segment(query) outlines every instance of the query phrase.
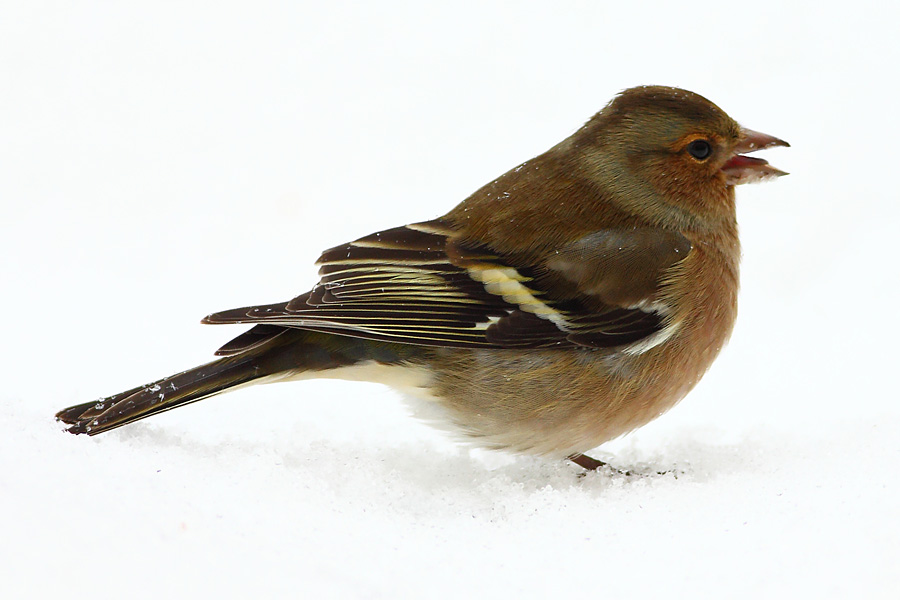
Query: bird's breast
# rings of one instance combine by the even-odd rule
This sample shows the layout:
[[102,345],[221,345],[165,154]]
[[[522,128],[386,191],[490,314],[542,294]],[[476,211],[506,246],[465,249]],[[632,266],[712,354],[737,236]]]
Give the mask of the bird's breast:
[[435,349],[426,361],[435,376],[429,393],[444,407],[449,420],[483,446],[563,457],[588,450],[643,425],[664,413],[688,393],[704,374],[729,337],[736,317],[739,248],[735,234],[691,235],[692,251],[669,275],[658,301],[665,303],[679,326],[669,338],[641,352],[590,348],[544,349]]

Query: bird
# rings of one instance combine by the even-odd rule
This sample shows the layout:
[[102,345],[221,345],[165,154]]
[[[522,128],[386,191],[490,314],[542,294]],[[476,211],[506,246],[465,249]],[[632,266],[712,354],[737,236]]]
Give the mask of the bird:
[[311,290],[285,302],[226,310],[205,316],[203,323],[253,326],[218,349],[214,361],[109,397],[65,408],[56,414],[71,433],[94,435],[249,384],[321,378],[375,381],[395,388],[413,403],[415,414],[442,426],[474,446],[571,461],[589,471],[607,465],[586,453],[657,418],[681,400],[701,379],[731,335],[737,312],[740,249],[735,206],[735,186],[787,175],[749,152],[790,144],[778,138],[742,127],[711,101],[691,91],[665,86],[639,86],[622,91],[569,137],[483,186],[442,217],[381,231],[324,251],[318,260],[320,280]]

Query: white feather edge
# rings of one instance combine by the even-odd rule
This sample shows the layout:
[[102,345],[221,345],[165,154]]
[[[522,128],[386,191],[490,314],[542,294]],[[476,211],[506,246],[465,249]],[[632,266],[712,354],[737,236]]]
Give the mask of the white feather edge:
[[639,303],[626,308],[631,309],[636,309],[646,312],[654,312],[663,316],[666,322],[663,328],[654,334],[627,346],[622,349],[622,352],[631,355],[640,355],[665,342],[678,332],[681,326],[681,321],[676,321],[666,318],[671,314],[671,310],[665,303],[657,302],[643,301]]

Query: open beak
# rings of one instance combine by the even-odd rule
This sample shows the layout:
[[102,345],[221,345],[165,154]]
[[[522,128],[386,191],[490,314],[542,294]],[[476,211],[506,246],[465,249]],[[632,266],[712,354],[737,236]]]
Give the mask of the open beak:
[[787,142],[766,134],[742,128],[742,138],[734,149],[734,153],[730,159],[726,161],[721,170],[725,175],[727,185],[737,185],[747,183],[752,183],[789,174],[768,164],[767,160],[748,156],[742,154],[777,146],[790,147]]

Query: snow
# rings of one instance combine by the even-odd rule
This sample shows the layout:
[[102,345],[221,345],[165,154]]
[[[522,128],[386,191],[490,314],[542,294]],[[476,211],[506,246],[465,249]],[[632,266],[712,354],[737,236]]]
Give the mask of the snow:
[[[4,123],[0,137],[0,237],[5,383],[0,399],[0,576],[6,598],[290,597],[331,598],[459,597],[894,598],[900,583],[900,403],[895,382],[900,288],[894,246],[900,203],[888,176],[896,170],[897,8],[868,2],[817,6],[783,2],[774,13],[704,5],[702,13],[664,4],[458,2],[445,5],[398,3],[197,4],[21,3],[7,6],[0,27]],[[666,416],[593,454],[640,475],[582,473],[574,465],[468,449],[407,415],[402,401],[388,389],[357,382],[313,381],[253,387],[186,407],[96,438],[66,436],[51,415],[63,407],[120,391],[203,362],[239,329],[198,325],[199,318],[216,310],[287,299],[313,285],[319,251],[378,230],[438,216],[479,186],[566,137],[624,87],[650,83],[677,85],[706,95],[746,126],[786,139],[793,145],[761,154],[791,176],[738,190],[744,254],[740,320],[729,346],[697,389]]]

